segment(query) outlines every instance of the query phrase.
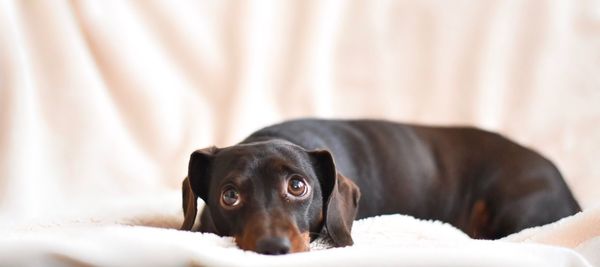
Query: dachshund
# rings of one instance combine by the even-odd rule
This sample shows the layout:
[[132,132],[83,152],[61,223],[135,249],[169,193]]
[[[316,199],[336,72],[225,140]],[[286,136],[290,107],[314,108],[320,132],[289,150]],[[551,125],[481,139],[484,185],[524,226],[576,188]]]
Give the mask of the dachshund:
[[237,145],[221,148],[211,147],[195,151],[191,154],[187,176],[182,184],[184,220],[181,230],[193,230],[197,213],[197,198],[201,198],[205,204],[197,230],[222,236],[233,236],[237,245],[242,249],[270,255],[284,254],[309,250],[309,243],[317,237],[326,237],[335,247],[352,246],[351,228],[354,220],[379,215],[400,213],[423,219],[447,222],[460,229],[474,239],[497,239],[530,227],[546,224],[579,212],[580,208],[555,165],[543,156],[498,134],[470,127],[438,127],[404,124],[381,120],[339,120],[301,119],[288,121],[258,130]]

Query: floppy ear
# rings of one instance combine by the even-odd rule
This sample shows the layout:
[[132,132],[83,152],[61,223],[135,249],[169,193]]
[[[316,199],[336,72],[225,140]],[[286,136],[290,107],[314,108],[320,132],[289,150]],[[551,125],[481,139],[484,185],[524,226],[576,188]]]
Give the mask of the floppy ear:
[[330,152],[325,150],[308,152],[312,157],[315,165],[323,196],[323,211],[327,233],[336,247],[348,246],[353,244],[351,233],[352,224],[356,216],[360,194],[359,188],[349,179],[337,172],[333,158]]
[[188,177],[185,178],[182,185],[182,198],[184,217],[184,221],[180,229],[183,230],[191,230],[194,224],[197,213],[197,198],[200,197],[206,202],[208,198],[208,192],[209,182],[208,171],[212,157],[216,150],[216,146],[198,150],[194,151],[190,158],[188,170]]
[[183,180],[182,187],[182,202],[184,217],[184,221],[179,230],[191,230],[194,224],[197,214],[197,197],[192,190],[189,181],[188,176]]
[[191,154],[188,169],[188,177],[190,184],[192,190],[196,196],[202,198],[206,203],[208,199],[208,194],[210,182],[210,178],[208,177],[210,165],[215,152],[218,150],[215,146],[201,149],[195,151]]

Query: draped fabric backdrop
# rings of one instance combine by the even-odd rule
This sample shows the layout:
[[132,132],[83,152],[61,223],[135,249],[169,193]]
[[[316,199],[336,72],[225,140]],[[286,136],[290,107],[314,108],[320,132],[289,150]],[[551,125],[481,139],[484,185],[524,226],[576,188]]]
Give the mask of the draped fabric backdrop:
[[158,193],[177,191],[186,172],[190,152],[209,145],[230,146],[258,128],[290,118],[312,116],[328,118],[370,117],[425,124],[472,125],[500,132],[543,153],[557,164],[585,209],[600,204],[600,3],[596,1],[491,0],[301,1],[24,1],[0,1],[0,218],[6,222],[97,213],[103,209],[107,212],[131,199],[150,199]]

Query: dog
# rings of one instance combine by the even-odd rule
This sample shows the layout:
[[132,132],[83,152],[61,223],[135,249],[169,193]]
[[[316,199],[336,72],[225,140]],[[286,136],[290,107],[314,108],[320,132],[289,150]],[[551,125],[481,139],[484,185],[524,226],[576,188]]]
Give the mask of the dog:
[[439,220],[451,224],[475,239],[497,239],[530,227],[546,224],[579,212],[580,208],[555,165],[541,155],[498,134],[470,127],[435,127],[397,123],[380,120],[336,120],[302,119],[284,122],[258,130],[237,145],[223,148],[210,147],[192,152],[188,172],[182,186],[184,220],[181,230],[193,230],[197,213],[197,198],[201,198],[205,204],[197,230],[222,236],[233,236],[237,245],[242,249],[270,255],[307,251],[312,240],[321,236],[330,240],[333,246],[340,247],[352,245],[351,228],[354,220],[377,215],[400,213],[422,219]]

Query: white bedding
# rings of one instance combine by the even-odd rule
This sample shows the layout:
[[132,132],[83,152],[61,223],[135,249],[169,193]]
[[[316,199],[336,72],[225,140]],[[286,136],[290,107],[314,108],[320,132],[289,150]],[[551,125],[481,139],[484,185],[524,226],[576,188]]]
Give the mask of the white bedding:
[[600,266],[600,208],[591,209],[549,225],[526,230],[498,241],[474,240],[450,225],[436,221],[426,221],[403,215],[388,215],[364,219],[355,222],[352,232],[355,246],[329,249],[325,241],[317,240],[311,244],[311,252],[280,256],[266,256],[240,250],[235,245],[232,238],[200,233],[175,230],[182,220],[178,191],[160,196],[154,196],[132,204],[114,208],[112,212],[87,218],[74,218],[70,220],[12,225],[3,225],[0,238],[0,266],[37,266],[41,265],[76,266],[243,266],[305,266],[328,265],[351,266],[567,266]]

